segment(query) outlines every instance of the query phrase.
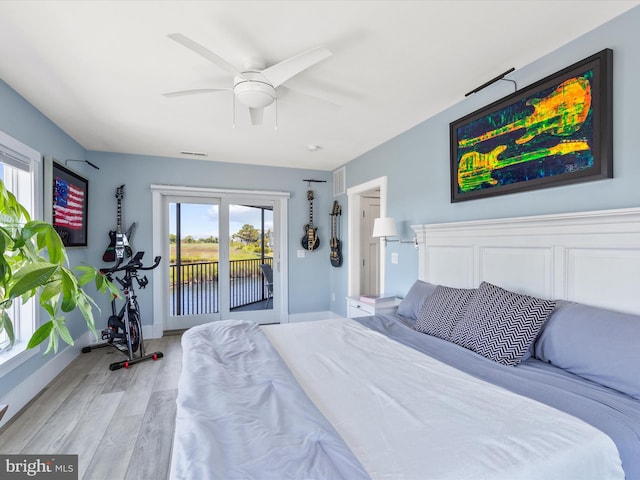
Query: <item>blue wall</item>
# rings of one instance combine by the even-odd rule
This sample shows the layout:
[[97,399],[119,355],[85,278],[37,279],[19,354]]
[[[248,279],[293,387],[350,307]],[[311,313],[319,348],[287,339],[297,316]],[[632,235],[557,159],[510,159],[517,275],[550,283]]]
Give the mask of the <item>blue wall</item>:
[[[265,190],[290,192],[288,223],[289,245],[288,257],[289,267],[289,313],[299,313],[329,310],[329,278],[327,274],[329,251],[327,242],[321,242],[319,249],[298,259],[295,251],[301,248],[300,241],[304,233],[303,227],[309,220],[309,206],[306,193],[309,187],[303,180],[310,178],[327,181],[324,183],[314,183],[311,187],[314,191],[314,224],[322,232],[329,232],[329,209],[332,201],[330,187],[331,173],[324,171],[284,168],[263,167],[219,162],[94,152],[88,152],[88,160],[100,167],[96,179],[91,186],[90,227],[93,236],[90,242],[89,255],[93,262],[99,261],[108,243],[108,232],[115,227],[115,188],[125,183],[125,197],[123,201],[124,224],[128,225],[135,220],[137,227],[132,244],[136,251],[145,251],[145,263],[150,261],[158,252],[152,252],[152,203],[150,185],[154,184],[237,189],[242,190]],[[151,312],[153,299],[151,288],[139,293],[138,299],[143,312]],[[143,323],[150,324],[152,319],[143,315]]]
[[[0,130],[40,152],[44,155],[52,155],[62,160],[70,158],[85,158],[85,149],[66,134],[14,91],[4,82],[0,80]],[[0,398],[52,358],[37,355],[2,377],[0,384]],[[74,313],[66,319],[71,333],[75,339],[86,331],[86,325],[82,316],[78,313]],[[68,251],[69,260],[72,265],[77,265],[87,261],[87,248],[75,248]],[[89,176],[90,172],[77,170],[85,176]]]
[[[640,108],[640,90],[637,85],[640,72],[637,48],[640,43],[640,6],[596,29],[529,65],[515,65],[516,71],[508,76],[522,88],[606,48],[614,50],[614,178],[610,179],[450,204],[449,123],[514,92],[513,83],[499,82],[476,94],[461,100],[457,104],[350,162],[346,166],[347,188],[386,175],[388,179],[387,214],[397,220],[400,238],[407,239],[413,238],[412,224],[430,223],[630,207],[640,205],[640,165],[637,152],[638,138],[638,112]],[[403,296],[418,276],[417,252],[412,246],[391,243],[387,249],[386,273],[385,283],[387,292]],[[336,291],[336,300],[332,305],[334,311],[344,313],[344,297],[347,291],[346,271],[332,271],[332,291]],[[392,252],[398,252],[399,264],[390,264],[389,259]],[[347,203],[344,196],[340,203]]]

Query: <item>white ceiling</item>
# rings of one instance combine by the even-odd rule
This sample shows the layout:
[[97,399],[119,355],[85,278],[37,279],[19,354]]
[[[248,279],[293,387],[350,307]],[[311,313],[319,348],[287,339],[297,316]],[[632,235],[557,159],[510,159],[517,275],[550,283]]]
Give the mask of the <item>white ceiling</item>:
[[[0,0],[0,77],[88,150],[190,158],[181,151],[203,152],[208,160],[331,170],[387,141],[464,98],[465,93],[512,67],[520,68],[640,3],[636,1],[594,0],[478,1],[46,1]],[[276,131],[274,105],[264,110],[264,126],[250,126],[248,110],[236,105],[236,125],[233,129],[233,97],[230,91],[170,98],[161,94],[186,89],[232,86],[231,75],[166,36],[179,31],[240,68],[247,56],[259,56],[268,66],[321,44],[334,54],[285,83],[291,90],[279,93]],[[306,146],[319,145],[321,150],[310,152]]]

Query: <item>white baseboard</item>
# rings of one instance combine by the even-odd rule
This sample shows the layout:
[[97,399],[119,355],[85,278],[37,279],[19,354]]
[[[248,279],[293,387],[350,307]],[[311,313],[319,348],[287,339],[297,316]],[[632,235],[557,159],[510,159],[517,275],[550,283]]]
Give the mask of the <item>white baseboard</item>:
[[155,331],[154,325],[143,325],[142,328],[142,334],[144,341],[156,338],[161,338],[163,333],[162,330],[158,336],[158,332]]
[[337,318],[344,318],[332,311],[322,311],[320,312],[311,312],[295,314],[289,314],[288,319],[289,323],[295,322],[308,321],[312,321],[328,319]]
[[0,404],[6,404],[10,406],[7,412],[0,422],[0,428],[4,425],[34,398],[59,374],[80,354],[83,347],[95,342],[93,335],[88,331],[79,338],[75,340],[75,344],[67,347],[61,350],[39,369],[12,390],[4,397],[0,400]]

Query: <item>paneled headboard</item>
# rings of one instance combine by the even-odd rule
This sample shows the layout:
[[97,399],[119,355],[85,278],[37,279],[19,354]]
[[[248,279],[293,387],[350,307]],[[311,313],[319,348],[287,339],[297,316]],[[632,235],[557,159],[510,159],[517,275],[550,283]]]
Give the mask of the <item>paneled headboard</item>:
[[430,283],[466,288],[477,287],[481,281],[487,281],[516,292],[552,299],[563,299],[640,315],[640,208],[623,209],[436,224],[414,225],[419,245],[419,278]]

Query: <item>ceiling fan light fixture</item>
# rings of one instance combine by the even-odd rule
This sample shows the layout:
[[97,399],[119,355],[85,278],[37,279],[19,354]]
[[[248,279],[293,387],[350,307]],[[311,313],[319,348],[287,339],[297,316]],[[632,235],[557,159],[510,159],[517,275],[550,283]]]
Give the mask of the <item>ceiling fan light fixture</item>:
[[251,108],[263,108],[272,104],[277,97],[275,88],[269,84],[264,82],[252,80],[246,80],[235,83],[234,90],[234,94],[239,102]]

